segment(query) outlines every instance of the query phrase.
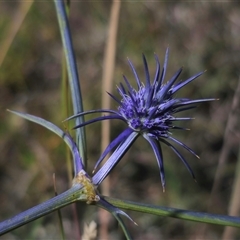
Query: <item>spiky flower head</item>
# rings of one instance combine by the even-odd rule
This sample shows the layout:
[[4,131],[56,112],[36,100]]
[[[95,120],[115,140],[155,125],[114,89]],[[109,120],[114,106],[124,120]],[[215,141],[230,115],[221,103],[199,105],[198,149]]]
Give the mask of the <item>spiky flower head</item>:
[[98,117],[83,124],[76,126],[75,128],[81,127],[94,122],[109,119],[119,119],[125,122],[128,126],[118,137],[111,142],[96,164],[96,168],[107,154],[117,146],[118,146],[113,154],[114,159],[110,160],[110,165],[115,165],[121,158],[137,137],[142,136],[148,141],[152,148],[156,157],[158,165],[160,169],[160,176],[163,188],[164,191],[165,187],[165,178],[162,152],[160,143],[163,143],[170,147],[181,160],[195,179],[194,175],[190,167],[184,158],[173,144],[177,144],[184,148],[195,156],[198,157],[189,147],[175,138],[171,134],[171,130],[174,129],[187,130],[175,125],[175,121],[189,120],[193,118],[188,117],[180,118],[175,116],[176,113],[188,110],[195,107],[197,103],[214,100],[216,99],[199,99],[193,100],[186,98],[177,98],[175,95],[180,89],[204,73],[205,72],[201,72],[184,81],[177,82],[177,80],[182,71],[182,67],[174,74],[170,80],[164,83],[167,66],[169,50],[167,48],[163,67],[161,72],[159,58],[155,54],[156,66],[156,72],[153,80],[151,83],[147,62],[145,57],[143,54],[143,60],[145,72],[145,84],[141,82],[136,71],[130,60],[129,63],[135,78],[137,89],[134,88],[129,82],[125,76],[123,76],[126,85],[125,86],[121,83],[117,88],[122,100],[120,100],[108,92],[108,94],[119,104],[118,111],[102,109],[84,112],[70,118],[97,112],[110,113],[110,115]]

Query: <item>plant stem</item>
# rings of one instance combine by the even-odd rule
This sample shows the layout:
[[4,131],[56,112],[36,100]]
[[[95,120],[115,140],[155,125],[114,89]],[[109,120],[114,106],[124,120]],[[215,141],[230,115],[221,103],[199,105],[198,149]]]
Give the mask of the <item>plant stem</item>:
[[85,198],[85,193],[84,195],[82,185],[76,183],[73,187],[55,197],[40,204],[17,215],[0,223],[0,236],[10,231],[28,223],[61,208],[70,204],[77,201]]
[[[113,77],[115,65],[117,35],[119,18],[121,2],[117,0],[113,0],[111,8],[111,12],[110,14],[108,31],[107,42],[105,47],[104,60],[103,74],[102,79],[102,109],[111,109],[111,99],[106,92],[112,93]],[[99,219],[101,223],[99,230],[99,238],[104,240],[110,239],[108,231],[110,220],[110,214],[102,209],[99,209]],[[101,152],[103,152],[110,143],[110,121],[102,121],[101,128]],[[102,184],[101,188],[102,194],[106,195],[110,195],[110,179],[108,176]]]
[[[69,83],[71,91],[72,100],[73,106],[73,111],[75,115],[83,111],[82,99],[78,74],[77,69],[75,57],[73,49],[72,41],[69,24],[67,16],[66,11],[65,5],[63,0],[54,0],[55,5],[61,34],[66,61],[67,66]],[[86,149],[85,132],[84,128],[78,128],[76,131],[76,142],[83,160],[84,164],[86,168]],[[84,117],[77,117],[76,120],[76,126],[84,122]],[[74,174],[76,175],[79,171]]]
[[240,217],[237,217],[222,215],[213,214],[201,212],[196,212],[179,209],[172,208],[168,207],[156,206],[148,204],[138,203],[130,201],[116,199],[108,197],[104,197],[104,199],[116,207],[122,208],[123,209],[152,214],[161,216],[170,217],[186,220],[194,221],[203,223],[207,223],[219,225],[229,226],[236,227],[240,228]]

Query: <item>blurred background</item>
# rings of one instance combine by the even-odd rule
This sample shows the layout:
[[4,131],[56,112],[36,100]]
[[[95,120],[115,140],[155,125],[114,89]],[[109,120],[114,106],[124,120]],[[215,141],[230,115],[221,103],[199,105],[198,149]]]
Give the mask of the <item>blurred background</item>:
[[[155,65],[154,52],[158,55],[162,64],[166,49],[170,46],[170,53],[167,74],[168,80],[182,65],[185,69],[179,79],[183,80],[203,70],[208,70],[204,74],[179,92],[178,96],[190,98],[217,98],[221,100],[202,104],[186,113],[196,120],[178,124],[192,131],[173,133],[175,137],[185,143],[201,157],[200,161],[183,149],[179,149],[191,166],[196,176],[197,184],[193,181],[186,168],[170,149],[163,146],[167,186],[164,194],[162,190],[157,163],[150,147],[143,139],[139,139],[111,174],[111,196],[124,199],[183,209],[221,214],[228,214],[233,198],[238,195],[235,188],[236,170],[239,148],[239,103],[235,93],[239,82],[240,48],[240,2],[195,2],[191,3],[183,1],[165,3],[160,1],[151,2],[147,1],[135,2],[122,2],[119,20],[116,55],[116,65],[113,78],[114,86],[122,81],[123,72],[134,85],[134,78],[127,63],[127,57],[132,61],[137,70],[142,81],[144,80],[142,53],[146,55],[152,79],[155,73]],[[17,110],[38,116],[50,121],[64,129],[65,125],[61,122],[67,117],[63,114],[61,73],[62,47],[54,3],[52,1],[17,1],[13,2],[1,1],[0,6],[0,185],[0,221],[15,215],[54,196],[53,181],[52,177],[55,172],[58,193],[64,192],[70,185],[67,174],[66,147],[61,139],[42,127],[10,114],[6,109]],[[101,85],[104,51],[107,35],[111,5],[111,1],[72,1],[70,9],[70,23],[83,97],[84,110],[101,109]],[[140,226],[135,226],[126,219],[126,223],[135,239],[218,239],[223,235],[224,227],[197,223],[170,218],[165,218],[132,212],[127,212]],[[55,239],[60,238],[57,213],[53,213],[5,235],[2,239]],[[100,124],[96,123],[86,128],[89,165],[89,174],[100,154],[100,145],[101,137]],[[67,239],[75,239],[72,207],[62,209],[64,227]],[[80,203],[78,207],[81,222],[98,221],[95,206],[89,206],[84,213],[85,205]],[[109,227],[110,239],[125,239],[116,223],[113,219]],[[111,137],[112,139],[126,126],[117,120],[111,122]],[[219,159],[223,159],[221,173],[217,179],[215,174],[219,164]],[[239,232],[234,235],[236,239],[240,238]],[[112,108],[116,109],[116,104],[112,101]],[[216,183],[214,194],[210,193]],[[234,213],[239,216],[239,208]]]

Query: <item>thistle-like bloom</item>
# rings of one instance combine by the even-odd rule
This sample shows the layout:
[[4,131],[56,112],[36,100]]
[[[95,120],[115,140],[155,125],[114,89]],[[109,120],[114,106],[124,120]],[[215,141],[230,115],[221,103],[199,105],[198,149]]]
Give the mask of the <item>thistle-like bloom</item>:
[[120,100],[108,92],[108,94],[119,104],[118,111],[102,109],[98,110],[88,111],[72,116],[70,119],[83,115],[100,112],[109,114],[110,115],[98,117],[75,127],[76,128],[84,126],[94,122],[109,119],[119,119],[125,122],[128,126],[119,136],[110,143],[96,164],[96,168],[99,164],[112,149],[117,148],[108,161],[109,166],[115,165],[121,158],[127,150],[137,138],[139,136],[143,136],[150,144],[155,154],[160,171],[160,176],[163,189],[165,191],[165,178],[162,152],[160,143],[163,143],[170,147],[181,160],[195,180],[194,175],[188,163],[174,145],[178,145],[184,148],[195,156],[198,157],[190,148],[183,143],[172,136],[171,131],[173,129],[187,130],[174,124],[178,121],[183,121],[193,119],[189,117],[175,117],[176,113],[188,110],[196,107],[196,104],[207,101],[211,101],[216,99],[201,99],[193,100],[186,98],[177,98],[175,95],[180,89],[204,73],[205,72],[201,72],[184,81],[176,82],[183,69],[181,68],[174,74],[170,80],[164,83],[167,65],[169,51],[167,48],[163,67],[161,72],[160,68],[160,64],[157,56],[155,54],[156,66],[156,70],[154,78],[151,84],[147,62],[143,54],[143,61],[145,72],[145,85],[141,82],[134,68],[133,64],[129,61],[130,66],[134,75],[137,85],[137,89],[133,88],[125,76],[123,76],[126,86],[121,83],[117,88],[122,100]]

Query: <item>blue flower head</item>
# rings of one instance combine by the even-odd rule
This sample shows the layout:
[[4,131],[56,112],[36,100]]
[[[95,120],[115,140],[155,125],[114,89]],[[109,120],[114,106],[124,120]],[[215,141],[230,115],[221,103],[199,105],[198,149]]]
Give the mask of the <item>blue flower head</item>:
[[175,115],[179,112],[185,111],[196,107],[196,104],[207,101],[211,101],[216,99],[201,99],[193,100],[186,98],[177,98],[175,95],[180,89],[204,73],[205,72],[201,72],[184,81],[176,82],[183,69],[181,68],[174,74],[170,80],[164,83],[167,66],[169,50],[167,48],[164,64],[162,70],[160,70],[160,63],[158,58],[155,54],[156,66],[156,72],[153,80],[151,83],[147,62],[143,54],[143,61],[145,72],[145,84],[141,82],[134,68],[133,64],[129,61],[130,66],[134,75],[137,86],[137,90],[131,85],[124,75],[125,86],[121,83],[117,88],[122,100],[120,100],[108,92],[108,94],[119,104],[118,111],[104,109],[87,111],[71,117],[69,119],[88,114],[98,112],[107,113],[110,115],[98,117],[75,127],[76,128],[84,126],[94,122],[109,119],[119,119],[125,122],[128,126],[121,134],[110,143],[96,164],[96,168],[109,152],[116,149],[108,161],[109,166],[115,166],[127,150],[139,136],[143,136],[150,144],[155,154],[160,171],[160,176],[163,189],[165,191],[165,178],[162,152],[160,143],[163,143],[170,147],[181,160],[195,180],[194,175],[189,165],[185,159],[174,145],[178,145],[184,148],[195,156],[198,157],[190,148],[180,141],[175,138],[171,135],[171,129],[187,130],[174,124],[178,121],[190,120],[190,117],[176,117]]

